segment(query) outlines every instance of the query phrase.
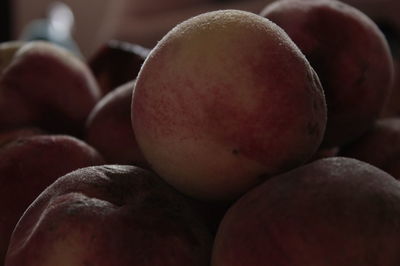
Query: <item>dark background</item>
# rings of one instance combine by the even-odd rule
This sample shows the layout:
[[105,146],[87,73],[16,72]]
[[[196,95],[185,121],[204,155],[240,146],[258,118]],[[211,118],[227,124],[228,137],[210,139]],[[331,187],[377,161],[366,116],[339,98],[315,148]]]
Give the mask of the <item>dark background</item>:
[[11,0],[1,0],[0,3],[0,41],[7,41],[11,39],[11,11],[10,4]]

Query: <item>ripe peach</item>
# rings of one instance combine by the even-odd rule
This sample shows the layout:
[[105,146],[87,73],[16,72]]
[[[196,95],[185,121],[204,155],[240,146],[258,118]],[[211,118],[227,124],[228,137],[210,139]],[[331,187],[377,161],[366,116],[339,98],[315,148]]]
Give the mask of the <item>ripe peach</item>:
[[132,93],[134,86],[134,81],[131,81],[110,92],[101,99],[96,105],[91,112],[86,123],[86,132],[85,140],[99,151],[105,158],[108,163],[131,164],[143,167],[147,165],[142,153],[139,148],[132,129],[131,120],[131,107]]
[[369,130],[362,136],[342,148],[339,155],[353,158],[367,162],[385,171],[400,180],[400,168],[396,166],[400,164],[400,118],[396,117],[391,118],[378,119],[370,130]]
[[340,157],[333,157],[319,160],[270,179],[247,193],[232,205],[222,220],[215,239],[211,266],[240,266],[259,265],[304,266],[316,265],[321,266],[356,265],[371,266],[381,265],[397,266],[400,260],[399,248],[397,244],[400,234],[400,183],[387,173],[371,165],[358,160]]
[[59,177],[73,170],[83,167],[104,163],[100,154],[90,146],[84,142],[74,137],[63,135],[35,135],[37,136],[22,137],[0,147],[0,208],[1,212],[0,225],[0,265],[3,265],[4,259],[12,232],[21,215],[36,197],[49,185]]
[[119,86],[136,78],[141,66],[148,54],[150,50],[144,47],[132,43],[115,40],[110,40],[101,46],[88,60],[88,64],[94,75],[101,89],[102,95],[106,94]]
[[370,127],[379,115],[389,94],[393,78],[393,61],[388,44],[383,34],[372,20],[366,15],[354,7],[336,0],[284,0],[274,2],[266,6],[260,14],[268,18],[282,27],[299,47],[313,66],[321,81],[326,97],[328,113],[328,117],[325,135],[322,145],[326,147],[341,146],[358,137]]
[[209,266],[212,237],[190,206],[185,197],[168,185],[153,173],[133,166],[121,165],[105,165],[78,169],[60,178],[46,189],[30,206],[19,221],[13,233],[7,255],[5,266],[23,266],[86,265],[107,266],[111,265],[172,266]]
[[326,117],[325,99],[317,76],[302,53],[284,32],[272,22],[253,13],[236,10],[220,10],[202,14],[185,21],[170,31],[150,53],[139,72],[132,100],[132,124],[137,141],[147,161],[158,174],[179,190],[198,198],[216,200],[227,200],[235,198],[263,180],[264,176],[270,176],[297,166],[309,159],[319,146],[325,129]]
[[40,41],[36,41],[25,44],[15,54],[12,61],[4,71],[0,79],[0,130],[19,127],[39,127],[51,133],[71,134],[79,137],[83,132],[86,119],[91,110],[100,98],[100,92],[97,84],[91,72],[84,62],[66,50],[53,44]]

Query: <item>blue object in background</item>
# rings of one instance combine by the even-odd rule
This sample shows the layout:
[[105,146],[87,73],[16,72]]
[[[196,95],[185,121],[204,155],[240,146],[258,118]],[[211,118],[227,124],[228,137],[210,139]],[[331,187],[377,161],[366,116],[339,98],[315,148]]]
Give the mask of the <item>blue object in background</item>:
[[50,5],[48,13],[46,18],[40,19],[35,20],[28,24],[23,31],[20,37],[21,40],[26,41],[41,40],[51,42],[63,47],[82,58],[82,55],[78,46],[74,40],[72,36],[72,32],[74,25],[74,15],[72,11],[69,6],[64,3],[60,2],[55,2]]

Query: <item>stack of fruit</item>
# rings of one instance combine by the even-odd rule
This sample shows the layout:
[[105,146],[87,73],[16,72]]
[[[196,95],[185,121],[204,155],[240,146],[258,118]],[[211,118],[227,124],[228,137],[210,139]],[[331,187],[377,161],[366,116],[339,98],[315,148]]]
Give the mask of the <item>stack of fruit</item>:
[[146,266],[256,266],[260,265],[305,266],[369,265],[399,266],[400,250],[396,244],[400,234],[400,176],[400,119],[395,115],[385,118],[382,112],[391,113],[386,104],[392,92],[396,91],[393,57],[385,37],[371,18],[353,7],[335,0],[281,0],[268,5],[258,14],[237,10],[220,10],[202,14],[178,24],[150,50],[130,43],[109,41],[85,63],[55,44],[38,41],[2,43],[0,50],[0,266],[19,266],[137,265]]

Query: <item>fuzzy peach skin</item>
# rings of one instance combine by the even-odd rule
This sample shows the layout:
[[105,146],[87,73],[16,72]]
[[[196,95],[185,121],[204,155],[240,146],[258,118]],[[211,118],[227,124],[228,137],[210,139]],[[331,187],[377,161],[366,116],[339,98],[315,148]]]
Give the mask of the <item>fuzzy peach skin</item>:
[[69,134],[80,137],[83,132],[85,122],[89,113],[101,96],[96,80],[86,64],[74,55],[64,49],[53,44],[40,41],[36,41],[25,44],[17,51],[9,65],[4,70],[0,79],[0,130],[19,127],[39,127],[51,133]]
[[211,266],[239,266],[262,265],[297,266],[325,266],[352,265],[375,266],[379,265],[398,266],[400,259],[400,248],[397,244],[400,236],[400,183],[387,173],[371,165],[358,160],[341,157],[333,157],[319,160],[270,179],[243,196],[228,210],[220,225],[215,239]]
[[299,49],[280,28],[268,20],[250,12],[235,10],[219,10],[194,17],[178,25],[166,35],[150,53],[139,72],[132,101],[132,124],[137,141],[147,161],[158,174],[181,191],[198,198],[213,200],[226,200],[235,198],[269,176],[298,166],[308,159],[320,145],[326,124],[326,112],[325,99],[317,76]]
[[394,117],[392,118],[386,118],[378,119],[371,128],[363,135],[342,148],[339,155],[349,157],[364,161],[373,165],[385,171],[400,180],[400,117]]
[[128,164],[132,164],[137,166],[146,167],[147,163],[137,143],[132,129],[131,120],[131,107],[132,93],[135,81],[131,81],[111,91],[102,98],[96,105],[91,112],[86,123],[85,140],[99,151],[105,158],[108,163]]
[[133,166],[121,165],[104,165],[95,167],[81,168],[62,177],[50,186],[31,204],[18,223],[12,237],[6,260],[5,266],[72,266],[85,265],[108,266],[112,265],[169,266],[209,266],[212,237],[190,206],[184,196],[168,185],[153,173]]
[[84,142],[71,136],[61,135],[37,135],[28,137],[21,137],[0,147],[0,208],[1,212],[0,221],[0,265],[3,265],[4,259],[11,234],[18,220],[25,210],[45,188],[53,182],[59,177],[69,172],[79,168],[94,165],[103,164],[104,162],[100,154],[93,148]]
[[306,56],[317,73],[320,79],[325,92],[328,110],[328,120],[324,139],[322,145],[326,147],[342,146],[361,135],[371,126],[381,112],[389,94],[393,80],[393,61],[388,44],[383,34],[372,20],[366,15],[357,9],[340,1],[330,0],[285,0],[274,2],[266,6],[260,14],[270,19],[284,29]]

